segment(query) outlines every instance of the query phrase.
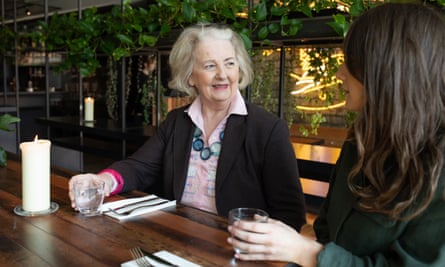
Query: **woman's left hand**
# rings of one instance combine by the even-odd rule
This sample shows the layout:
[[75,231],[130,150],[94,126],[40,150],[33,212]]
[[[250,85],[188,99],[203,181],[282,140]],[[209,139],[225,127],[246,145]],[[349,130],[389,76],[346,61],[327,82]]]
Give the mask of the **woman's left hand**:
[[279,221],[270,218],[267,223],[240,221],[236,221],[233,225],[228,227],[229,232],[238,238],[230,237],[226,240],[232,245],[241,249],[244,253],[236,253],[235,257],[242,260],[266,260],[292,262],[309,266],[315,266],[316,260],[316,256],[322,247],[319,243],[301,235],[291,227]]

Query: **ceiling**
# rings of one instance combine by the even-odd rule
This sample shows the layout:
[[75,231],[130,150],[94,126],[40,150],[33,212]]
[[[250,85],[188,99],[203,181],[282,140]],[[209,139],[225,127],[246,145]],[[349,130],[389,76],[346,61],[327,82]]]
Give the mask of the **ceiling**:
[[[0,0],[1,4],[0,9],[2,12],[0,14],[4,14],[5,23],[14,19],[14,3],[15,1],[16,15],[18,21],[35,19],[43,17],[45,12],[45,1],[47,1],[48,9],[48,13],[51,14],[55,12],[64,13],[77,10],[80,2],[81,8],[86,8],[94,6],[100,7],[121,4],[121,0]],[[26,14],[29,10],[30,14]],[[3,5],[4,7],[4,13],[3,12]]]

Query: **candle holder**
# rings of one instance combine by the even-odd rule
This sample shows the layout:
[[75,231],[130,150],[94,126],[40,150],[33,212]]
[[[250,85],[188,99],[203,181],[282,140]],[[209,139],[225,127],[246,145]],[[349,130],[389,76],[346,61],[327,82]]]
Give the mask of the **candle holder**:
[[95,120],[92,121],[88,121],[84,120],[84,122],[83,120],[84,126],[89,127],[94,127],[95,123]]
[[50,203],[50,207],[51,208],[40,211],[27,211],[22,208],[22,205],[19,205],[14,208],[14,213],[21,216],[28,216],[28,217],[45,215],[53,213],[59,209],[59,205],[57,203],[53,202]]

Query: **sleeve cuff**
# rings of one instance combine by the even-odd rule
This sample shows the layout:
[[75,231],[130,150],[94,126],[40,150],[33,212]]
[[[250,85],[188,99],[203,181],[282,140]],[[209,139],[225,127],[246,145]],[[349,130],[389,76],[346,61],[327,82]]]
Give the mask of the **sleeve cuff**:
[[105,169],[98,173],[107,173],[112,175],[114,179],[115,182],[113,187],[111,190],[110,195],[115,195],[121,192],[122,188],[123,188],[124,182],[122,177],[120,173],[112,169]]
[[333,242],[328,242],[330,243],[325,244],[323,250],[318,254],[317,258],[318,262],[317,266],[343,267],[344,266],[363,266],[355,261],[352,253],[337,245]]

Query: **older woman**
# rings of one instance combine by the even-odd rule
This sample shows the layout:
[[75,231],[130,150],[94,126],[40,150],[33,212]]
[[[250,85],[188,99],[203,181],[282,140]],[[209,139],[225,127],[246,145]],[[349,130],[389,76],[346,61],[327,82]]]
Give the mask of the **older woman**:
[[248,253],[234,255],[241,260],[277,260],[294,262],[304,266],[354,267],[367,266],[445,266],[445,173],[444,169],[445,131],[445,23],[444,16],[420,4],[385,4],[369,10],[353,23],[344,41],[345,64],[336,72],[346,91],[346,109],[358,111],[358,116],[343,147],[330,183],[328,197],[314,225],[317,241],[303,236],[284,224],[275,220],[265,223],[236,222],[229,230],[240,239],[230,238],[228,242]]
[[[196,97],[192,104],[170,112],[153,137],[128,159],[114,163],[95,177],[105,180],[107,193],[115,194],[135,189],[146,190],[196,208],[226,216],[229,210],[236,207],[254,207],[266,210],[272,218],[282,220],[298,230],[305,222],[305,206],[294,153],[289,138],[289,131],[284,121],[254,105],[245,103],[239,90],[245,88],[253,79],[252,63],[240,37],[231,29],[222,25],[205,24],[188,27],[184,30],[172,48],[169,61],[173,78],[169,83],[170,87],[187,93]],[[81,174],[71,178],[70,189],[74,181],[93,174]],[[69,192],[74,207],[73,194]],[[159,191],[151,191],[155,187]]]

